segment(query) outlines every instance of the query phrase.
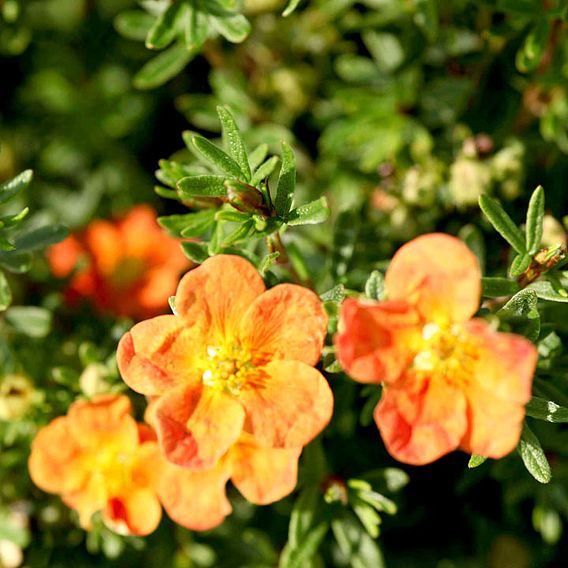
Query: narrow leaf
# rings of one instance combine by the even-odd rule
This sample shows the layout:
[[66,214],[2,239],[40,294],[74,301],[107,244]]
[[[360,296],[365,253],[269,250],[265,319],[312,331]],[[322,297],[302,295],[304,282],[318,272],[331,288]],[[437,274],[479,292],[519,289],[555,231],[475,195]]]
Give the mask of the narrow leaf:
[[137,10],[132,10],[119,13],[114,20],[114,27],[119,34],[128,39],[136,41],[144,41],[153,25],[155,20],[150,14]]
[[27,187],[33,179],[33,170],[26,170],[14,178],[0,185],[0,203],[4,203],[13,197],[19,192]]
[[529,473],[539,482],[545,484],[551,480],[551,473],[550,466],[539,441],[529,427],[525,424],[518,448],[519,453]]
[[215,175],[201,175],[197,176],[192,176],[183,178],[177,182],[177,186],[182,198],[189,197],[218,197],[225,196],[227,192],[226,188],[224,184],[225,176]]
[[307,533],[297,548],[294,548],[289,555],[288,559],[284,564],[280,564],[280,568],[304,568],[310,560],[315,555],[329,528],[329,524],[323,521]]
[[526,225],[526,246],[530,255],[534,255],[539,249],[541,243],[543,231],[543,227],[545,199],[544,191],[542,186],[538,186],[533,193],[530,200],[527,212]]
[[183,215],[173,215],[166,217],[159,217],[157,220],[159,224],[175,237],[191,237],[201,235],[214,222],[215,214],[215,209],[207,209],[200,211]]
[[249,155],[249,160],[250,166],[252,171],[255,171],[264,161],[268,153],[269,148],[267,144],[263,143],[256,147]]
[[365,295],[369,298],[375,300],[381,300],[384,292],[384,277],[380,271],[374,270],[370,275],[365,285]]
[[528,269],[530,265],[532,260],[530,255],[527,253],[525,254],[520,254],[515,257],[511,265],[509,270],[510,276],[514,278],[519,276],[523,273]]
[[233,115],[227,107],[218,106],[217,111],[222,127],[223,138],[225,145],[228,149],[231,156],[237,163],[244,177],[244,181],[249,181],[251,178],[251,172],[245,144],[243,138]]
[[0,311],[6,310],[10,304],[12,300],[12,294],[8,282],[4,273],[0,270]]
[[299,207],[290,212],[286,221],[290,226],[310,224],[317,224],[323,222],[329,218],[330,214],[330,210],[326,198],[322,196],[321,198]]
[[221,170],[229,176],[239,179],[244,175],[238,163],[221,149],[202,136],[197,135],[192,137],[192,142],[197,151],[209,162],[215,165]]
[[486,297],[496,297],[509,296],[514,294],[520,290],[520,286],[517,282],[506,278],[494,277],[482,277],[482,295]]
[[525,239],[520,229],[515,224],[509,216],[504,210],[498,201],[486,195],[481,195],[479,199],[479,204],[481,209],[487,218],[499,234],[521,255],[526,254]]
[[38,250],[59,242],[68,236],[68,231],[65,226],[57,224],[42,227],[28,232],[15,238],[15,242],[16,248],[18,252],[24,252]]
[[175,44],[148,61],[134,77],[133,82],[135,87],[143,90],[155,88],[165,83],[174,77],[183,70],[188,63],[193,59],[198,52],[198,49],[188,49],[182,44]]
[[30,306],[16,306],[7,309],[5,313],[5,319],[14,329],[23,334],[35,338],[41,338],[46,336],[51,329],[52,315],[48,310],[42,308]]
[[296,9],[300,3],[301,0],[290,0],[282,14],[282,16],[286,17],[292,14]]
[[546,280],[540,280],[530,284],[526,289],[533,290],[539,298],[544,300],[564,303],[568,303],[568,292],[562,289],[556,290],[550,281]]
[[240,43],[245,40],[250,32],[251,26],[245,16],[238,14],[230,16],[210,17],[210,21],[215,29],[219,33],[228,40],[233,43]]
[[270,158],[259,167],[252,177],[250,182],[252,186],[256,186],[265,179],[269,177],[272,173],[278,164],[279,160],[278,156],[274,156]]
[[294,194],[296,179],[296,165],[294,153],[291,147],[284,141],[281,142],[282,152],[282,163],[276,191],[276,195],[274,203],[277,214],[282,218],[286,219],[292,204]]
[[563,407],[551,401],[538,397],[533,397],[526,406],[526,414],[530,417],[554,423],[568,423],[568,408]]
[[477,467],[484,463],[487,459],[487,457],[475,454],[471,454],[468,464],[468,468],[472,469]]
[[185,255],[191,260],[197,264],[200,264],[206,260],[209,256],[206,245],[202,243],[189,242],[185,242],[180,245]]
[[185,3],[176,2],[163,12],[157,19],[148,33],[145,44],[147,49],[163,49],[173,42],[176,36],[177,30],[176,28],[178,17],[185,14]]

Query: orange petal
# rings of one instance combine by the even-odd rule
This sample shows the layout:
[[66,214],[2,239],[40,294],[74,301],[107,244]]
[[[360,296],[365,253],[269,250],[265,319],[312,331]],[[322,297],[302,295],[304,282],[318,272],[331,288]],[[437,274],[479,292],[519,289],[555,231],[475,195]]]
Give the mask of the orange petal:
[[388,451],[396,460],[413,465],[422,465],[432,462],[457,448],[467,428],[466,415],[466,401],[463,392],[456,386],[437,377],[432,380],[427,377],[419,377],[409,373],[400,379],[395,386],[385,388],[381,400],[375,410],[374,417]]
[[298,361],[274,361],[259,370],[258,376],[252,377],[238,396],[246,411],[245,431],[253,435],[257,443],[263,446],[292,448],[304,446],[322,431],[329,421],[333,410],[333,396],[327,381],[316,369]]
[[191,530],[207,530],[218,526],[232,510],[231,506],[225,494],[225,486],[230,476],[230,469],[225,461],[221,460],[212,468],[205,471],[191,471],[183,468],[170,465],[163,476],[159,491],[160,499],[168,515],[177,523]]
[[538,357],[536,347],[526,339],[517,335],[493,332],[483,320],[473,320],[467,327],[468,332],[479,342],[478,354],[473,379],[466,392],[469,409],[469,426],[461,445],[465,451],[493,458],[500,458],[513,450],[519,442],[525,412],[523,407],[531,398],[532,381]]
[[476,257],[466,245],[455,237],[438,233],[431,233],[414,239],[400,248],[394,256],[386,273],[385,284],[389,299],[406,301],[416,306],[425,321],[440,323],[452,322],[457,323],[465,322],[475,314],[479,305],[481,289],[481,273]]
[[397,379],[413,358],[413,346],[420,337],[419,316],[414,309],[404,302],[393,301],[378,303],[347,299],[341,306],[339,326],[339,332],[334,339],[338,361],[349,375],[356,380],[363,383],[391,382]]
[[231,449],[230,454],[231,463],[233,467],[232,482],[246,499],[253,503],[261,505],[272,503],[281,499],[293,491],[297,483],[298,461],[302,448],[280,449],[262,448],[250,443],[240,442]]
[[63,278],[69,275],[77,265],[81,256],[85,252],[83,247],[79,240],[74,236],[68,236],[65,240],[50,247],[47,252],[49,262],[53,275],[59,278]]
[[163,315],[138,323],[120,339],[117,352],[117,361],[122,378],[133,390],[149,396],[159,395],[180,383],[188,382],[191,378],[194,356],[205,349],[201,332],[194,327],[184,326],[180,318],[173,315]]
[[223,339],[230,336],[234,335],[240,326],[243,315],[256,298],[265,291],[264,283],[253,265],[241,257],[229,255],[218,255],[208,259],[196,269],[192,270],[183,277],[178,287],[176,295],[176,311],[188,322],[203,320],[207,321],[210,333]]
[[158,438],[161,446],[168,460],[177,465],[201,470],[210,468],[225,454],[228,449],[240,436],[243,427],[245,411],[231,396],[216,390],[198,385],[180,387],[169,392],[158,401],[155,408],[155,414]]
[[65,493],[77,490],[85,481],[87,474],[80,462],[80,447],[74,440],[72,431],[69,427],[68,417],[60,417],[55,419],[47,426],[41,429],[33,441],[28,466],[32,481],[42,490],[52,493]]
[[112,395],[101,395],[89,401],[77,401],[71,405],[67,417],[70,430],[80,446],[85,447],[99,446],[106,439],[112,439],[113,444],[125,447],[135,447],[138,443],[138,429],[135,421],[130,414],[131,408],[130,400],[126,396]]
[[255,351],[264,353],[271,359],[288,359],[301,361],[311,366],[319,361],[327,330],[327,316],[323,308],[323,304],[317,295],[309,289],[291,284],[281,284],[260,295],[250,307],[244,316],[240,336],[245,344]]
[[108,527],[119,534],[143,536],[147,535],[154,531],[160,523],[162,512],[160,502],[155,492],[147,489],[132,490],[127,496],[113,497],[109,499],[103,512],[103,520]]
[[118,228],[115,224],[105,220],[97,220],[90,224],[85,233],[85,242],[92,255],[98,270],[105,275],[110,275],[114,270],[124,256],[124,244]]

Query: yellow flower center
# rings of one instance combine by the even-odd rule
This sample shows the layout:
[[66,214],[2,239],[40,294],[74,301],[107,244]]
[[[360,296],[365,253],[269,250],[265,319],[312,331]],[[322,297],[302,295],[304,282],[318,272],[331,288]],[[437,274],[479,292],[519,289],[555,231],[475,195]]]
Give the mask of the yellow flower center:
[[229,393],[233,395],[238,395],[241,390],[257,367],[257,362],[253,359],[253,355],[250,350],[245,349],[237,343],[221,346],[208,346],[203,364],[202,381],[204,385]]
[[132,486],[133,470],[135,463],[135,456],[133,452],[128,452],[112,446],[110,447],[104,447],[95,452],[90,453],[85,456],[85,465],[91,473],[92,479],[104,493],[104,498],[121,495]]
[[412,368],[417,372],[439,377],[450,382],[463,384],[468,382],[473,373],[473,368],[477,355],[476,344],[460,325],[443,326],[433,323],[427,323],[422,330],[422,344],[413,361]]

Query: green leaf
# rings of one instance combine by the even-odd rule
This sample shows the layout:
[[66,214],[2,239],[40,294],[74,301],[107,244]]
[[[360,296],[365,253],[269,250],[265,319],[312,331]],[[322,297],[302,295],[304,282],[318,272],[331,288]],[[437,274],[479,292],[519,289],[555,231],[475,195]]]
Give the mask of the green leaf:
[[16,214],[12,215],[5,216],[0,218],[0,228],[9,228],[14,226],[20,223],[29,213],[30,209],[26,206],[23,210]]
[[332,520],[331,527],[336,541],[342,554],[346,560],[345,564],[353,568],[384,568],[385,564],[381,551],[376,543],[356,520],[351,515],[345,514],[339,517],[336,517]]
[[467,224],[459,230],[458,236],[476,256],[482,271],[484,270],[486,253],[483,234],[478,227],[472,224]]
[[325,302],[331,302],[338,303],[342,302],[346,295],[345,290],[345,286],[342,284],[338,284],[326,292],[320,295],[320,299]]
[[185,41],[187,49],[200,49],[207,38],[209,28],[207,15],[202,12],[193,5],[188,5],[188,14],[184,30],[185,32]]
[[14,178],[0,185],[0,203],[4,203],[13,197],[19,192],[28,187],[33,178],[33,170],[26,170]]
[[545,52],[550,32],[550,22],[545,18],[537,18],[534,28],[527,36],[523,44],[517,53],[515,61],[517,68],[520,72],[526,73],[534,71],[540,63]]
[[133,10],[123,12],[117,15],[114,20],[114,26],[117,32],[124,37],[136,41],[144,41],[154,23],[155,19],[148,13],[137,10]]
[[67,237],[68,231],[66,227],[58,224],[54,224],[35,229],[22,235],[18,235],[15,240],[16,248],[18,252],[24,252],[37,250],[45,248],[50,245],[60,242]]
[[518,449],[518,451],[529,473],[539,482],[545,484],[551,481],[551,471],[550,466],[539,441],[529,427],[525,423]]
[[518,277],[528,269],[532,261],[532,257],[528,254],[517,255],[514,259],[510,267],[509,273],[511,277]]
[[216,211],[213,208],[183,215],[173,215],[166,217],[160,217],[157,219],[158,223],[174,236],[193,237],[203,234],[215,220],[215,215]]
[[484,463],[487,459],[487,457],[475,454],[472,454],[468,462],[468,468],[472,469],[477,467]]
[[197,264],[203,263],[209,256],[208,252],[207,245],[203,243],[187,242],[181,243],[181,247],[185,255],[191,260]]
[[520,229],[515,224],[509,216],[504,210],[498,201],[486,195],[479,196],[479,204],[481,209],[487,218],[499,234],[521,255],[526,254],[525,239]]
[[148,61],[135,76],[133,82],[135,87],[142,90],[153,89],[165,83],[174,77],[183,70],[188,63],[193,59],[198,52],[198,49],[188,49],[182,44],[175,44]]
[[262,260],[259,266],[259,271],[260,275],[264,278],[267,272],[275,263],[280,255],[280,252],[276,251],[275,252],[267,254]]
[[528,285],[525,289],[533,290],[540,299],[556,302],[568,303],[568,292],[562,289],[556,290],[551,282],[547,280],[539,280]]
[[263,143],[256,147],[249,155],[249,163],[252,171],[254,172],[264,161],[268,153],[269,148],[267,144]]
[[542,238],[543,230],[543,223],[545,211],[545,196],[542,186],[538,186],[531,196],[527,212],[526,225],[526,247],[530,255],[534,255],[539,250]]
[[248,182],[251,178],[251,171],[245,144],[242,135],[232,114],[227,107],[218,106],[217,111],[222,127],[223,138],[225,145],[228,149],[231,156],[238,165],[240,171],[244,177],[244,181]]
[[554,423],[568,423],[568,409],[559,405],[552,401],[547,400],[543,398],[533,396],[526,406],[526,414],[533,418]]
[[328,219],[330,215],[330,211],[326,197],[322,196],[321,198],[299,207],[291,211],[286,219],[286,223],[292,226],[321,223]]
[[226,196],[227,191],[224,184],[225,176],[215,175],[202,175],[186,177],[178,181],[177,186],[182,198],[193,197],[219,197]]
[[250,214],[241,212],[234,210],[220,210],[215,213],[215,219],[218,221],[222,221],[242,223],[250,218]]
[[497,313],[497,315],[512,318],[520,318],[525,327],[517,331],[521,333],[531,340],[536,340],[540,332],[540,315],[537,308],[538,303],[538,299],[534,290],[524,289],[514,295]]
[[384,290],[384,278],[383,274],[379,271],[375,269],[369,276],[366,282],[365,287],[365,295],[370,299],[376,300],[380,300],[383,298]]
[[305,535],[303,539],[296,548],[292,549],[287,557],[282,557],[278,568],[304,568],[310,560],[315,555],[329,528],[329,522],[322,521]]
[[299,5],[301,0],[290,0],[282,14],[282,16],[286,17],[292,14],[296,9]]
[[236,43],[240,43],[245,40],[250,32],[251,26],[245,16],[238,14],[230,16],[222,16],[218,17],[214,16],[210,16],[210,22],[217,32],[231,42]]
[[223,238],[222,242],[222,246],[228,246],[234,243],[246,238],[250,235],[254,225],[254,219],[250,219],[243,223],[227,236]]
[[256,186],[262,181],[270,176],[278,164],[279,162],[279,157],[273,156],[261,165],[256,171],[252,177],[250,182],[252,186]]
[[0,251],[0,266],[1,266],[10,272],[19,274],[26,272],[30,269],[32,261],[32,257],[31,253],[22,253],[18,251],[10,252],[4,252]]
[[0,270],[0,311],[6,310],[12,301],[12,294],[8,282],[4,273]]
[[185,9],[186,5],[180,2],[176,2],[169,6],[156,20],[149,32],[145,42],[146,48],[160,50],[165,48],[174,41],[177,34],[177,22],[179,18],[188,15]]
[[321,498],[321,494],[318,485],[305,487],[296,500],[290,516],[290,520],[288,537],[291,548],[295,549],[299,547],[307,534],[312,527]]
[[486,297],[496,297],[509,296],[514,294],[520,290],[520,285],[515,281],[499,277],[482,277],[482,295]]
[[201,156],[211,163],[215,165],[227,175],[238,179],[245,176],[244,175],[238,163],[222,150],[202,136],[197,135],[192,137],[192,143]]
[[16,306],[7,309],[5,313],[5,320],[17,331],[29,337],[36,338],[43,338],[51,331],[52,316],[51,312],[42,308],[30,306]]
[[277,214],[285,220],[291,208],[295,189],[296,177],[296,165],[294,153],[291,147],[284,141],[281,142],[282,152],[282,162],[275,196],[274,204]]

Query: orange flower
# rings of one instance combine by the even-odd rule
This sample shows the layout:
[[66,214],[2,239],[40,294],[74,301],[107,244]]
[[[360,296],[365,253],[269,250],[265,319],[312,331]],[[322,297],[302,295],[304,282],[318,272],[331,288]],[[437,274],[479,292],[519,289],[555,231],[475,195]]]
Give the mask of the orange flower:
[[207,470],[196,471],[171,464],[166,468],[160,487],[160,498],[169,516],[179,524],[193,530],[207,530],[219,525],[232,510],[225,491],[226,482],[230,479],[240,492],[249,502],[260,505],[264,505],[278,501],[293,491],[296,485],[298,460],[302,448],[283,449],[279,448],[263,448],[256,445],[250,436],[243,435],[213,467]]
[[57,418],[41,430],[33,441],[29,464],[30,475],[35,484],[45,491],[61,495],[64,502],[79,513],[81,526],[87,529],[91,528],[91,516],[101,510],[103,520],[111,529],[122,534],[147,535],[157,527],[161,518],[161,506],[157,496],[164,463],[154,433],[147,427],[136,423],[130,414],[130,401],[126,396],[102,395],[89,401],[78,401],[71,406],[67,416]]
[[119,368],[126,383],[140,393],[159,397],[155,410],[158,439],[168,459],[173,463],[196,470],[211,469],[240,438],[242,433],[250,434],[256,445],[267,448],[300,448],[314,438],[331,418],[333,402],[331,391],[325,379],[313,366],[319,360],[326,332],[327,319],[319,297],[309,290],[292,284],[281,284],[267,291],[262,280],[252,265],[241,257],[221,255],[209,259],[182,279],[177,290],[174,315],[161,316],[137,324],[120,341],[117,353]]
[[68,276],[76,268],[67,290],[68,300],[72,303],[83,298],[89,298],[99,311],[119,316],[126,316],[141,319],[158,314],[166,309],[169,296],[174,293],[180,273],[191,265],[181,251],[178,241],[166,234],[157,224],[155,211],[150,206],[140,205],[131,210],[124,218],[113,222],[101,220],[92,222],[83,233],[69,237],[49,250],[48,258],[53,274],[61,278]]
[[536,347],[523,337],[493,331],[483,319],[471,319],[478,309],[481,287],[481,273],[475,256],[460,240],[443,234],[429,234],[414,239],[396,253],[386,273],[385,284],[388,300],[383,302],[349,299],[342,305],[339,332],[335,337],[338,359],[347,372],[360,383],[383,383],[382,399],[375,410],[375,419],[389,452],[400,461],[417,465],[428,463],[459,447],[467,452],[494,458],[502,457],[514,449],[519,439],[525,412],[524,407],[531,395],[531,385],[537,359]]

